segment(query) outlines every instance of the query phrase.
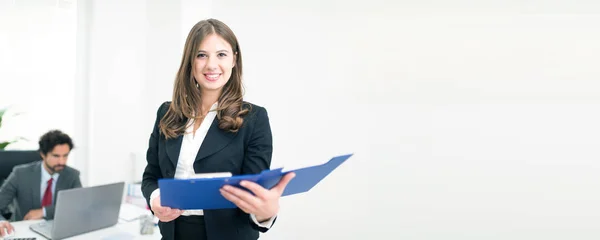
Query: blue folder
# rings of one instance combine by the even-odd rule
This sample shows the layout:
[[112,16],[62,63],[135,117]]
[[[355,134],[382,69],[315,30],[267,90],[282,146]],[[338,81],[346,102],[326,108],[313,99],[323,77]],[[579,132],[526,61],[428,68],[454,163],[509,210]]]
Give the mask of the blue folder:
[[354,154],[349,154],[334,157],[324,164],[283,172],[281,168],[263,171],[259,174],[247,175],[239,175],[228,177],[207,178],[195,179],[159,179],[161,205],[172,208],[185,210],[196,209],[215,209],[236,208],[235,204],[224,198],[221,194],[219,190],[223,185],[230,185],[250,191],[239,185],[242,180],[252,181],[267,189],[274,187],[284,175],[293,171],[296,175],[287,185],[282,196],[287,196],[306,192],[311,189]]

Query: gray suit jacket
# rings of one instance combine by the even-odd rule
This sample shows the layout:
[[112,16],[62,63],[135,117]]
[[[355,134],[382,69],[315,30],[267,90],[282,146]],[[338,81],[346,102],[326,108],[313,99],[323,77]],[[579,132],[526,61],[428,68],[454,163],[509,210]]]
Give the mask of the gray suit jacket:
[[[16,166],[0,188],[0,210],[6,209],[10,203],[15,202],[15,210],[10,220],[21,221],[30,210],[41,209],[41,167],[42,161],[30,163]],[[53,202],[52,206],[46,207],[46,219],[53,219],[56,200],[59,190],[83,187],[79,177],[79,171],[67,166],[60,172],[60,175],[56,183],[55,192],[53,195]],[[0,220],[5,220],[1,215]]]

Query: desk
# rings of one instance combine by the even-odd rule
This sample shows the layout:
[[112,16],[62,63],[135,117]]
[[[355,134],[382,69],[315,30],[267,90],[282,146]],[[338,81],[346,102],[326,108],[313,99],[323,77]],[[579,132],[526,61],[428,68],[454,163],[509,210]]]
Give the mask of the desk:
[[[120,220],[116,225],[109,227],[67,238],[67,240],[100,240],[104,239],[127,240],[137,239],[142,240],[151,240],[161,239],[161,236],[158,227],[155,227],[153,235],[141,235],[139,232],[139,220],[135,220],[130,222],[124,222]],[[23,238],[28,237],[35,237],[39,240],[44,240],[46,238],[28,229],[30,225],[36,223],[43,221],[44,220],[30,220],[28,221],[20,221],[11,223],[15,230],[15,235],[11,237]]]

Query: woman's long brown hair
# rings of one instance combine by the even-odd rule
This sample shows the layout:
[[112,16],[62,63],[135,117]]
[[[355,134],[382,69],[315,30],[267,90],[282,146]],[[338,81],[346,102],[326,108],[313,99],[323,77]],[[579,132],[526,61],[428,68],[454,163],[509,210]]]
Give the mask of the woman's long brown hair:
[[168,110],[161,120],[159,126],[161,133],[168,139],[184,134],[186,127],[187,119],[202,117],[193,115],[200,109],[202,102],[202,98],[200,88],[196,87],[196,82],[192,74],[195,59],[201,42],[206,37],[212,34],[217,34],[230,44],[235,55],[235,64],[232,70],[231,78],[225,85],[221,94],[218,100],[217,117],[219,121],[219,128],[226,131],[237,132],[242,125],[243,121],[243,116],[248,113],[248,109],[242,106],[243,101],[242,70],[242,57],[238,41],[234,33],[227,25],[220,21],[215,19],[209,19],[198,22],[190,31],[186,40],[180,67],[177,73],[174,85],[173,95],[171,104]]

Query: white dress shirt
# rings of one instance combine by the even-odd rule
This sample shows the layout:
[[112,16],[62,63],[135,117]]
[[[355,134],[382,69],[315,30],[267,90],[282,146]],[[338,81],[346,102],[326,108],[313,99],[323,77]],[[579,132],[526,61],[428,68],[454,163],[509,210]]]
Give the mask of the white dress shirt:
[[[60,174],[59,173],[55,173],[51,175],[50,175],[44,167],[44,162],[42,161],[40,165],[41,167],[41,174],[40,203],[42,200],[47,187],[48,181],[51,178],[53,178],[53,181],[51,189],[52,195],[52,202],[53,202],[55,198],[55,194],[56,184]],[[43,216],[46,217],[46,209],[42,207],[43,211]]]
[[[196,174],[193,165],[194,161],[202,143],[206,136],[209,129],[217,114],[216,110],[218,103],[212,105],[210,110],[202,121],[198,129],[194,132],[194,120],[190,119],[187,124],[186,130],[183,138],[175,174],[174,179],[187,179],[192,177]],[[251,219],[260,227],[269,228],[272,226],[274,217],[262,223],[258,222],[254,214],[250,214]],[[194,210],[186,210],[181,214],[185,216],[196,215],[203,215],[203,209],[196,209]],[[157,189],[151,194],[150,201],[151,201],[160,195],[159,189]]]

